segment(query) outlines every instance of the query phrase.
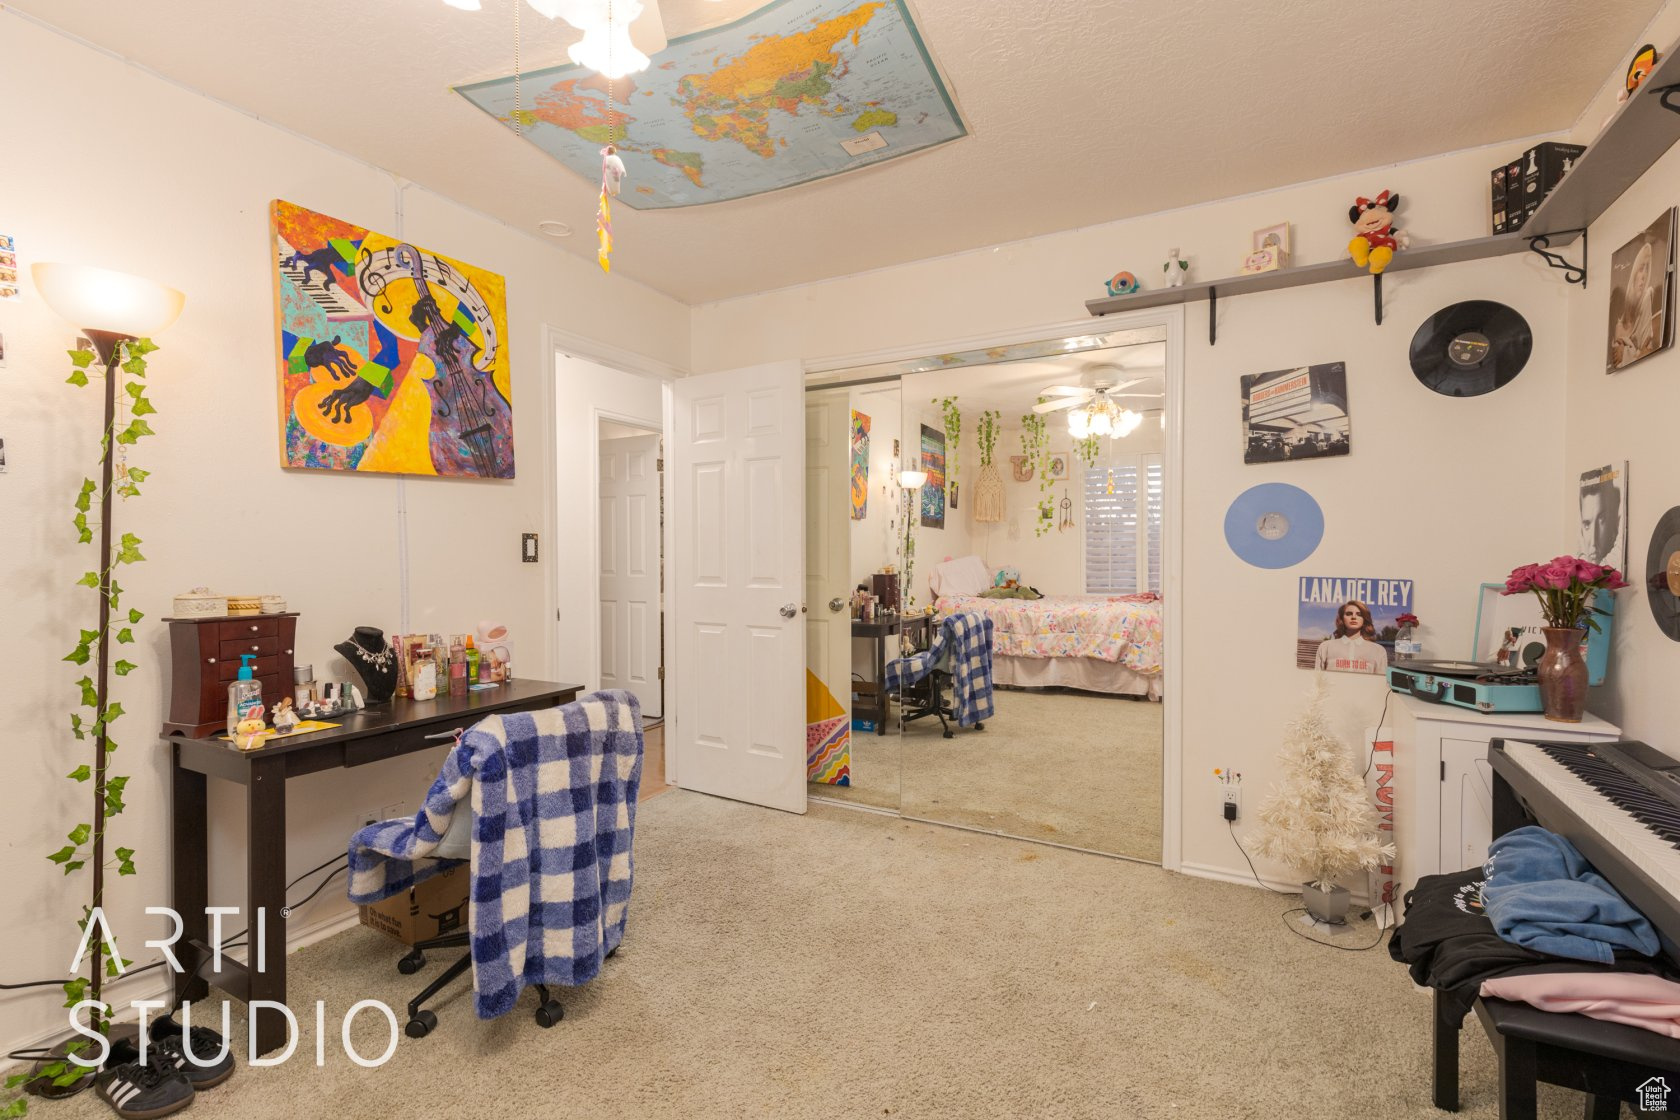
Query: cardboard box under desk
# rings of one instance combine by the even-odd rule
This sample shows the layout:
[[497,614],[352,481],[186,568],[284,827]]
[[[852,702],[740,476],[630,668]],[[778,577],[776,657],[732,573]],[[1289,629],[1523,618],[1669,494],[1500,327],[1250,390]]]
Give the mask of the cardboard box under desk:
[[444,935],[462,929],[467,925],[470,888],[470,865],[462,863],[448,868],[405,891],[380,902],[359,907],[361,924],[388,934],[411,946],[419,941]]

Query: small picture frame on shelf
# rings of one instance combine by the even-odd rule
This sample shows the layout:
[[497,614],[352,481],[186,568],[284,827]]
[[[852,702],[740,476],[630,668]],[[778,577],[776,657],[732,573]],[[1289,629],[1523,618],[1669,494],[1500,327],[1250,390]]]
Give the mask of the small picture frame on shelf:
[[1052,481],[1066,481],[1070,476],[1070,455],[1066,452],[1056,452],[1050,454],[1048,458],[1047,477]]
[[1280,261],[1286,263],[1290,250],[1290,226],[1288,221],[1253,231],[1251,251],[1271,250],[1276,253]]

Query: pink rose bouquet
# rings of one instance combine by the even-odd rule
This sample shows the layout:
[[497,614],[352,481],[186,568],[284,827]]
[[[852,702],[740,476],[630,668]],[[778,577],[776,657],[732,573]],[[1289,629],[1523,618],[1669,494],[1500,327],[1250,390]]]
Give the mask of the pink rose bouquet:
[[1599,590],[1612,591],[1628,586],[1621,573],[1612,567],[1598,565],[1576,557],[1560,556],[1545,564],[1528,564],[1514,569],[1508,577],[1502,595],[1509,595],[1533,592],[1541,602],[1542,612],[1548,626],[1565,629],[1587,628],[1597,631],[1599,627],[1592,614],[1597,612],[1592,606],[1593,597]]

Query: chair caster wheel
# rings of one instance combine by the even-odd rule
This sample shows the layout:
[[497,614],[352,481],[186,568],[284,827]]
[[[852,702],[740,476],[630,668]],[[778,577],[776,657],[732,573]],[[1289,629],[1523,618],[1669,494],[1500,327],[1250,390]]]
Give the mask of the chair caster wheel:
[[610,959],[615,956],[621,946],[616,946],[606,954],[605,959]]
[[540,1005],[535,1014],[535,1018],[538,1025],[546,1029],[552,1027],[562,1020],[564,1016],[563,1006],[556,1000],[550,1000]]
[[947,729],[942,734],[944,739],[950,739],[954,737],[954,733]]
[[983,722],[977,722],[974,726],[975,730],[982,731],[986,728]]
[[413,1038],[423,1038],[437,1026],[437,1017],[432,1011],[422,1010],[409,1020],[405,1029],[407,1036]]
[[398,971],[404,975],[411,975],[419,971],[426,964],[426,959],[423,953],[417,950],[400,959],[397,964]]

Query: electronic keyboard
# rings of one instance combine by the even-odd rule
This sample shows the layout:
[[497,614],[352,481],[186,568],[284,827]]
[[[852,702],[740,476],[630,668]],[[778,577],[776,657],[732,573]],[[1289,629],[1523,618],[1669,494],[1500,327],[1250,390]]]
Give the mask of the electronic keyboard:
[[1573,743],[1493,739],[1487,756],[1494,772],[1493,801],[1493,836],[1533,822],[1569,839],[1595,869],[1653,922],[1671,959],[1680,959],[1675,947],[1680,944],[1680,762],[1641,742]]

